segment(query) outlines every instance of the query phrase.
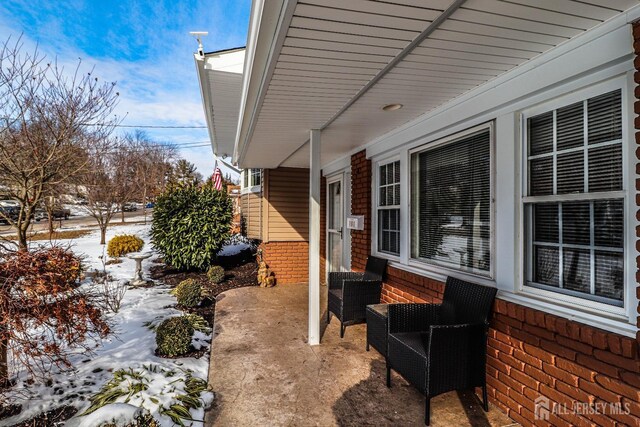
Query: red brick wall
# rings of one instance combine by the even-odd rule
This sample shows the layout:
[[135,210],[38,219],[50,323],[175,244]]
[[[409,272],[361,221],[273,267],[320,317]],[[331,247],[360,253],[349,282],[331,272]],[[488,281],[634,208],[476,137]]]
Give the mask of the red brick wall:
[[366,158],[366,152],[363,150],[351,156],[351,211],[352,215],[364,215],[364,230],[351,230],[351,268],[355,271],[363,271],[365,267],[367,258],[370,253],[371,243],[371,182],[372,176],[371,161]]
[[308,253],[309,247],[308,242],[300,241],[296,242],[292,241],[286,241],[284,242],[274,242],[262,243],[260,246],[263,252],[263,257],[268,266],[274,273],[278,284],[304,283],[308,283]]

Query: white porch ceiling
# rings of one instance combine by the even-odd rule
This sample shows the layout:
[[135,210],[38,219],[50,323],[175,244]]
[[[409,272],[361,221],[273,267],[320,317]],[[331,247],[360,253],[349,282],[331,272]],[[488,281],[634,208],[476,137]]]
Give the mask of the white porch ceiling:
[[[326,164],[417,117],[442,105],[615,16],[637,4],[637,0],[561,0],[472,0],[453,2],[449,0],[406,0],[385,2],[368,0],[303,0],[296,3],[270,80],[265,82],[264,96],[253,117],[253,131],[249,133],[239,159],[242,167],[308,167],[309,157],[307,143],[310,128],[323,128],[321,163]],[[403,51],[428,27],[430,33],[408,53]],[[385,113],[380,107],[392,103],[404,104],[404,109]],[[398,62],[393,68],[380,73],[392,61]],[[451,15],[443,19],[447,9]]]

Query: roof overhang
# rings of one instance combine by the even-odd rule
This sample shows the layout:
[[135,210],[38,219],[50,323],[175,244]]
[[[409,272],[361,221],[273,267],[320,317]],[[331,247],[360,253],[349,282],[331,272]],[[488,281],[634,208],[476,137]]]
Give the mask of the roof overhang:
[[[310,129],[322,129],[321,165],[325,165],[425,114],[447,109],[447,105],[497,79],[505,79],[518,68],[616,17],[638,4],[636,0],[614,0],[603,2],[594,0],[533,3],[527,0],[514,0],[508,3],[496,0],[401,0],[394,4],[365,0],[307,0],[303,3],[292,0],[256,0],[252,7],[239,118],[233,160],[242,167],[309,167],[308,141]],[[395,111],[382,111],[386,104],[400,104],[404,107]]]
[[216,156],[223,157],[231,156],[234,149],[236,132],[239,114],[245,53],[245,48],[236,48],[207,53],[202,56],[194,54],[201,92],[205,116],[213,151]]

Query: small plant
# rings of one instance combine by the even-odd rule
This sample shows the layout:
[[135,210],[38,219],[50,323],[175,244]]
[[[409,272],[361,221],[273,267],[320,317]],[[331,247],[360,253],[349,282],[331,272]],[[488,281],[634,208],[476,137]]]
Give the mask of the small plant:
[[109,275],[107,275],[102,282],[102,295],[104,306],[113,313],[118,313],[121,306],[122,301],[127,290],[126,282],[119,280],[115,280]]
[[109,241],[107,249],[107,254],[111,257],[115,258],[119,257],[128,253],[140,251],[144,245],[144,241],[137,236],[133,235],[119,235],[114,237]]
[[171,291],[171,294],[176,296],[179,304],[185,307],[194,307],[201,303],[202,297],[202,287],[196,280],[192,279],[186,279],[178,284],[176,288]]
[[144,377],[144,373],[136,371],[130,368],[129,370],[120,369],[114,372],[113,378],[101,388],[99,392],[89,398],[91,405],[82,415],[87,415],[108,404],[114,403],[120,398],[126,396],[124,402],[128,403],[131,398],[148,389],[148,381]]
[[190,348],[194,329],[190,321],[184,316],[168,318],[160,324],[156,331],[156,341],[158,348],[158,353],[165,356],[174,357],[187,353]]
[[223,267],[216,265],[212,266],[211,266],[207,272],[207,276],[210,282],[217,284],[221,283],[224,280],[225,276],[225,272]]
[[161,407],[159,412],[164,415],[169,417],[176,425],[184,426],[183,420],[194,421],[190,412],[190,409],[200,408],[204,405],[199,395],[207,390],[207,384],[205,380],[198,378],[192,376],[189,372],[185,381],[184,389],[186,394],[175,396],[179,403],[170,404],[169,408]]
[[182,317],[187,318],[191,324],[194,330],[207,334],[211,332],[211,328],[207,322],[202,316],[195,314],[187,314]]

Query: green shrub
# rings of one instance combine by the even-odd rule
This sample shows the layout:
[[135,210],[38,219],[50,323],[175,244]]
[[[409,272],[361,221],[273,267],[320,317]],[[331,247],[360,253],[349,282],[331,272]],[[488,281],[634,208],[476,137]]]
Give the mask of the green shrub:
[[201,303],[202,297],[202,287],[196,280],[192,279],[186,279],[178,284],[171,292],[171,294],[175,295],[179,304],[185,307],[194,307]]
[[110,257],[119,257],[128,253],[140,251],[144,245],[144,241],[137,236],[133,235],[117,235],[108,242],[107,253]]
[[207,272],[207,276],[210,282],[217,284],[221,283],[224,280],[225,276],[225,272],[223,267],[216,265],[212,266],[211,266]]
[[211,329],[209,325],[205,319],[201,316],[197,314],[187,314],[183,316],[188,319],[195,331],[198,331],[204,333],[210,333]]
[[157,198],[154,208],[151,235],[154,246],[162,255],[166,263],[180,270],[204,270],[215,261],[217,253],[229,237],[230,226],[232,217],[232,206],[231,201],[226,192],[214,190],[213,186],[209,183],[201,187],[190,186],[176,187],[171,188]]
[[183,316],[168,318],[160,324],[156,331],[156,343],[158,347],[158,353],[165,356],[174,357],[187,353],[190,348],[192,337],[194,333],[194,329],[189,320]]

